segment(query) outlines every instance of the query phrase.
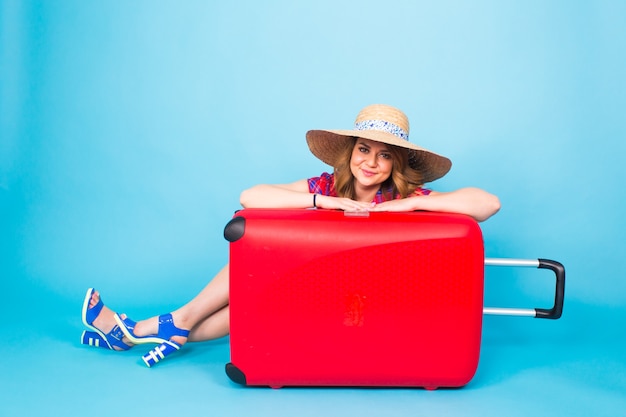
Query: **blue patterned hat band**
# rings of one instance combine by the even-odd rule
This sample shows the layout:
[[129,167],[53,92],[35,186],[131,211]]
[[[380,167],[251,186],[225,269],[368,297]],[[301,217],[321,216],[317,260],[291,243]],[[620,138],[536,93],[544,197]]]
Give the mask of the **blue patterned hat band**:
[[366,120],[355,123],[355,130],[362,131],[380,131],[389,133],[397,137],[407,141],[409,140],[408,132],[407,132],[399,126],[384,120]]

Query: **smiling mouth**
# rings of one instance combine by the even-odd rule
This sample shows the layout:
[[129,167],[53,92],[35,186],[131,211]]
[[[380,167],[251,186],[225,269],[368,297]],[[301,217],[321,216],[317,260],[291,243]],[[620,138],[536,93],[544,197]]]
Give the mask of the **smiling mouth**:
[[371,171],[366,170],[362,170],[362,172],[366,177],[370,177],[376,175],[376,173]]

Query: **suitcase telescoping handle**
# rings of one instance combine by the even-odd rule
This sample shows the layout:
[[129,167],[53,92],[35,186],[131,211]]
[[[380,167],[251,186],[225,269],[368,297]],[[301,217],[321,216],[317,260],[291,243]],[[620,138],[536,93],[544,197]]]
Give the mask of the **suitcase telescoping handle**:
[[532,267],[552,270],[556,276],[555,298],[553,307],[549,309],[543,309],[539,308],[531,309],[499,308],[491,308],[485,307],[482,313],[493,315],[507,315],[526,316],[549,319],[557,319],[561,317],[563,308],[564,299],[565,277],[565,270],[563,265],[556,261],[544,259],[529,260],[521,259],[491,258],[485,258],[485,265],[495,266]]

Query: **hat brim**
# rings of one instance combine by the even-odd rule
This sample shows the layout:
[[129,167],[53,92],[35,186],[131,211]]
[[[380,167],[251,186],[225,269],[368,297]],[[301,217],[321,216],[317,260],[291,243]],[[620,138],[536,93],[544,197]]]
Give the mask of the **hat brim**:
[[372,140],[408,149],[409,153],[409,166],[413,169],[419,171],[423,178],[424,183],[431,182],[444,176],[450,169],[452,164],[449,159],[412,143],[387,132],[372,130],[309,130],[306,135],[307,143],[312,153],[323,162],[333,167],[337,166],[342,153],[349,142],[356,137]]

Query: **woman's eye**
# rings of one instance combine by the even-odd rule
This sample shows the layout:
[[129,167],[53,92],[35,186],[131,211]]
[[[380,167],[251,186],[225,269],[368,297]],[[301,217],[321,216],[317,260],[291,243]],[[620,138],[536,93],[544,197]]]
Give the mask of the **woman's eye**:
[[364,147],[360,147],[359,150],[359,151],[363,153],[367,153],[368,152],[368,148]]
[[391,155],[386,153],[383,153],[379,155],[384,159],[388,159],[387,160],[391,159]]

